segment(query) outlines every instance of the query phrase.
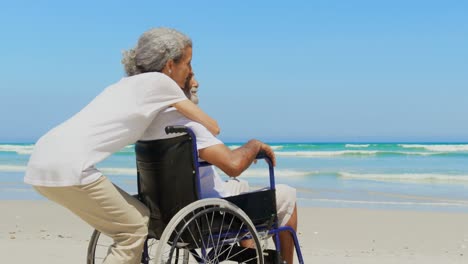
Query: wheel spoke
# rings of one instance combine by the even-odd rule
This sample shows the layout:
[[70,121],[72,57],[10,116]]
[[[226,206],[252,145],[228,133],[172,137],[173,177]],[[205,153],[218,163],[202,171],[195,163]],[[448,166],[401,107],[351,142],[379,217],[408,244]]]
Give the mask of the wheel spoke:
[[[234,216],[233,218],[232,216],[231,221],[227,230],[227,232],[228,234],[234,221]],[[224,244],[226,240],[223,240],[221,246],[222,249],[224,246]],[[221,234],[221,231],[220,232]]]
[[[216,245],[216,249],[217,249],[221,250],[222,248],[223,247],[219,247],[219,243],[220,241],[221,235],[223,228],[222,229],[225,217],[226,214],[222,214],[223,218],[222,216],[222,221],[220,223],[219,228],[218,239]],[[219,253],[217,251],[219,250],[216,250],[215,253],[215,254]],[[229,230],[230,229],[226,230],[229,231]]]
[[[210,239],[211,237],[211,242],[214,247],[214,241],[211,228],[212,226],[212,222],[211,220],[211,224],[208,218],[208,216],[209,215],[205,214],[205,219],[206,217],[208,232],[209,230],[209,235],[207,241],[208,245],[210,245]],[[214,216],[214,212],[212,212],[212,218],[211,216],[212,220]]]
[[[189,234],[190,232],[191,237],[194,242],[196,247],[198,248],[199,246],[190,228],[188,228]],[[184,220],[184,224],[185,224],[187,223],[185,219]],[[177,232],[176,235],[180,234],[176,231]],[[182,240],[182,235],[180,236],[181,238]],[[198,227],[198,224],[197,225]]]
[[[244,223],[242,223],[241,227],[239,229],[238,233],[236,234],[236,238],[237,238],[239,234]],[[228,258],[230,254],[234,245],[234,242],[232,246],[231,244],[231,248],[228,254]]]

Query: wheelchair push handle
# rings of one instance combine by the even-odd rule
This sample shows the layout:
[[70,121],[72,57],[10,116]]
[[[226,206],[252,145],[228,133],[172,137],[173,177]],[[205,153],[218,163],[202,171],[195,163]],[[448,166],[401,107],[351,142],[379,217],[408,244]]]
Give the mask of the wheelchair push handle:
[[268,165],[270,182],[270,187],[271,189],[275,189],[275,179],[273,163],[271,159],[266,153],[264,150],[261,150],[257,153],[256,160],[264,159]]
[[271,159],[266,153],[264,150],[260,150],[257,154],[255,159],[258,160],[263,159],[267,162],[270,167],[274,166],[273,165],[273,163]]
[[256,159],[264,159],[269,158],[266,154],[266,152],[262,150],[260,150],[257,154]]
[[186,133],[188,132],[188,128],[185,126],[180,125],[177,125],[173,126],[167,126],[165,129],[166,134],[179,133]]

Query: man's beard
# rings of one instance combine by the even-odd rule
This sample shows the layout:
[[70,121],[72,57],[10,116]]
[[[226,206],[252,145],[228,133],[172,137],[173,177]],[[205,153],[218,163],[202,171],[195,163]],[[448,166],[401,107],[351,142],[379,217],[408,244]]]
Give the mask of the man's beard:
[[189,91],[190,95],[189,98],[193,103],[198,104],[199,100],[197,92],[198,92],[198,88],[196,87],[192,87]]
[[187,88],[183,89],[184,93],[188,99],[190,99],[194,104],[198,104],[199,100],[197,92],[198,90],[198,88],[194,87],[190,88]]

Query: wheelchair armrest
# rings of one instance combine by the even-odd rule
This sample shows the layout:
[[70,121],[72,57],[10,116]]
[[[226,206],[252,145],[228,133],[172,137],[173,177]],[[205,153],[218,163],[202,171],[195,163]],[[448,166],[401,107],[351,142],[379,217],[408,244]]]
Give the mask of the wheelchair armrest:
[[199,167],[211,166],[212,164],[208,162],[204,161],[200,162],[198,164]]

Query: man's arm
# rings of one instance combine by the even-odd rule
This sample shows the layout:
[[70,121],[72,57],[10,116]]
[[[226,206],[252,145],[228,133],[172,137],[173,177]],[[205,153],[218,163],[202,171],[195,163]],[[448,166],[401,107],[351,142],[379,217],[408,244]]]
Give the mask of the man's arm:
[[223,144],[218,144],[199,150],[199,156],[204,160],[216,166],[228,175],[232,177],[238,176],[251,165],[260,150],[264,151],[267,156],[271,158],[274,167],[276,164],[275,155],[272,149],[266,144],[257,140],[251,140],[233,151]]

